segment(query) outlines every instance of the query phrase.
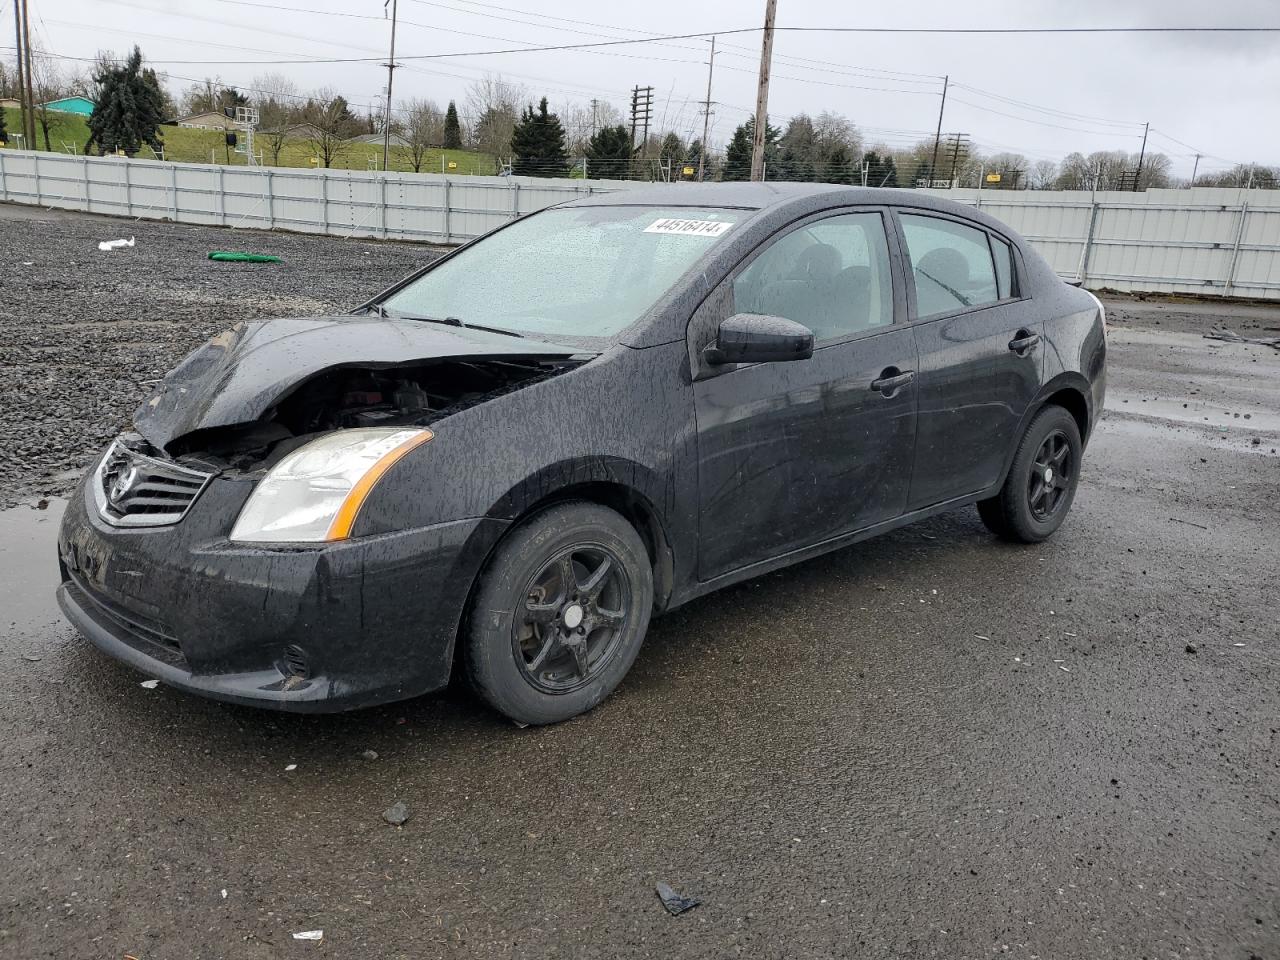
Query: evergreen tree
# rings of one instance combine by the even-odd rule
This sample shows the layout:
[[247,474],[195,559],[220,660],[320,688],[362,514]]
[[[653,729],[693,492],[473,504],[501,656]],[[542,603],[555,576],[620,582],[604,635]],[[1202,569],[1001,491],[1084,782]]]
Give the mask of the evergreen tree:
[[567,172],[568,157],[565,147],[565,132],[557,115],[549,111],[547,98],[543,97],[536,112],[532,107],[526,107],[513,132],[511,145],[513,156],[512,173],[517,175],[538,176],[562,176]]
[[662,141],[659,154],[662,159],[671,161],[675,163],[684,159],[686,151],[685,145],[678,134],[673,131],[666,134]]
[[4,109],[0,107],[0,144],[7,144],[9,140],[6,125],[6,118]]
[[814,181],[818,179],[816,135],[812,121],[806,114],[799,114],[791,119],[779,143],[780,155],[776,173],[770,171],[767,175],[769,179],[799,181]]
[[823,178],[825,182],[836,184],[861,184],[861,169],[855,169],[856,165],[855,161],[850,157],[848,149],[842,144],[838,144],[832,150],[825,163]]
[[136,45],[127,60],[121,65],[101,61],[94,73],[94,81],[99,92],[96,104],[88,122],[90,134],[86,149],[96,146],[100,155],[123,150],[127,156],[133,156],[145,142],[158,152],[164,147],[158,129],[164,118],[164,104],[159,94],[157,82],[149,82],[143,75],[141,50]]
[[872,151],[865,154],[864,161],[868,168],[867,181],[868,186],[875,187],[883,186],[893,188],[898,187],[897,169],[893,158],[887,155],[881,158],[877,152]]
[[147,67],[141,74],[143,82],[153,89],[154,94],[160,106],[161,115],[166,118],[171,118],[176,116],[178,112],[177,107],[171,95],[161,82],[154,69]]
[[[750,179],[754,132],[754,117],[736,129],[726,151],[722,179],[728,181],[744,181]],[[778,159],[778,143],[780,132],[773,125],[766,124],[764,157],[766,165],[776,166]]]
[[584,152],[588,162],[588,176],[610,179],[625,179],[629,178],[631,153],[628,128],[620,124],[615,126],[606,126],[596,131],[589,140]]
[[445,149],[461,149],[462,143],[461,130],[457,110],[455,103],[451,100],[448,105],[444,123],[443,145]]

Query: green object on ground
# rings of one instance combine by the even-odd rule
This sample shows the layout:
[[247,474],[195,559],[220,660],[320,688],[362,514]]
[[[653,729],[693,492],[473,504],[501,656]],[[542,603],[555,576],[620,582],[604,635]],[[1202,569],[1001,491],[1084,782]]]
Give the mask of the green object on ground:
[[208,258],[216,261],[262,263],[280,263],[282,258],[275,256],[233,251],[214,251],[209,253]]

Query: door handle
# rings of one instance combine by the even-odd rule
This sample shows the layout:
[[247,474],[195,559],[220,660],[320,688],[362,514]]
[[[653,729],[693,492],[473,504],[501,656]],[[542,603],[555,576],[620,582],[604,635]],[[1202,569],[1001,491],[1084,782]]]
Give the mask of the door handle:
[[915,372],[910,370],[899,372],[894,366],[883,370],[880,378],[873,381],[870,386],[872,390],[879,391],[887,397],[892,396],[897,389],[912,382],[915,377]]
[[1040,335],[1024,330],[1019,330],[1014,339],[1008,343],[1008,349],[1013,352],[1021,356],[1025,355],[1030,349],[1040,342]]

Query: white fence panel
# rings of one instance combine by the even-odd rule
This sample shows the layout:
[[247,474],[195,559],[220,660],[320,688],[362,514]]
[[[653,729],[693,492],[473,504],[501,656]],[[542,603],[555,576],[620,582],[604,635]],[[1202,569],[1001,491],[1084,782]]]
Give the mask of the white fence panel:
[[[635,183],[617,181],[468,176],[165,163],[155,160],[83,157],[0,149],[0,201],[198,224],[287,230],[331,235],[457,243],[485,233],[519,215],[590,193],[628,189]],[[1062,277],[1120,290],[1280,298],[1280,192],[1198,188],[1194,190],[1154,190],[1141,193],[971,190],[926,191],[981,208],[1022,234]]]

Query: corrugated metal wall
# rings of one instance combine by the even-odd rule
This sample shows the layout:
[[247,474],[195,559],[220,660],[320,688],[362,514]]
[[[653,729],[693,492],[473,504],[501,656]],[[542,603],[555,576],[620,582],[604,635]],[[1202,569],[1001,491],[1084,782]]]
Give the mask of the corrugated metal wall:
[[[276,228],[337,235],[455,243],[477,236],[508,221],[513,216],[590,193],[628,189],[634,183],[617,181],[425,175],[356,171],[236,167],[0,150],[0,200],[115,215],[237,227]],[[1280,192],[1201,188],[1193,190],[1154,190],[1141,193],[1029,191],[929,191],[982,208],[1025,236],[1061,275],[1094,288],[1280,299]]]
[[1219,295],[1280,299],[1280,191],[1245,191],[1241,189],[1199,188],[1192,190],[1154,190],[1142,192],[996,191],[929,191],[977,207],[1008,224],[1027,238],[1061,275],[1095,288],[1108,287],[1120,290]]

